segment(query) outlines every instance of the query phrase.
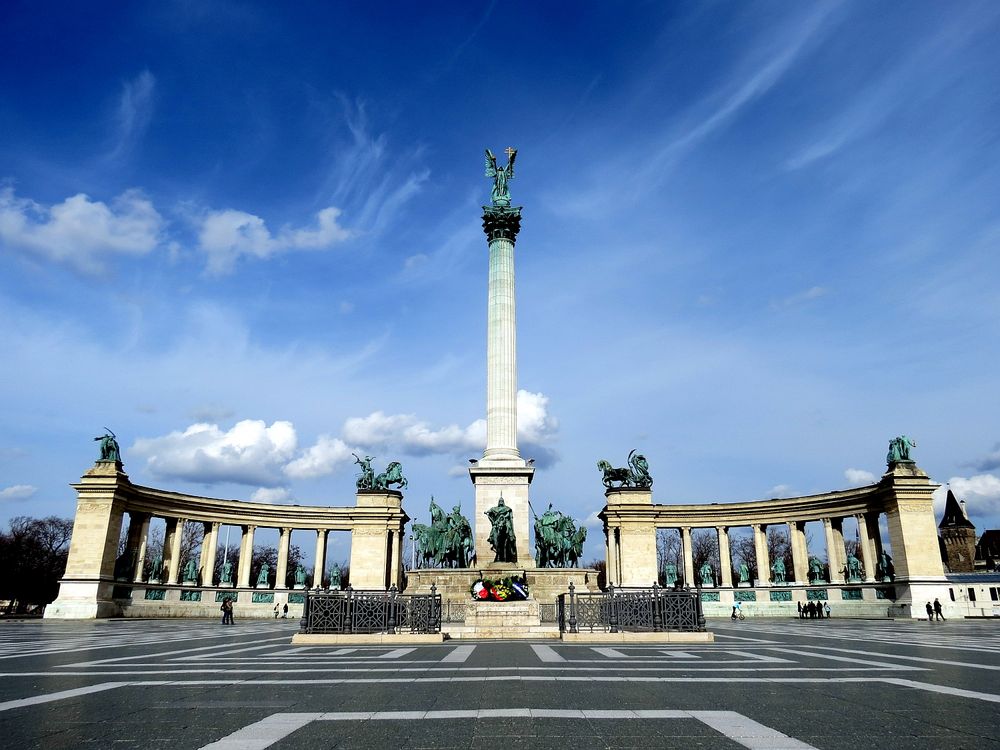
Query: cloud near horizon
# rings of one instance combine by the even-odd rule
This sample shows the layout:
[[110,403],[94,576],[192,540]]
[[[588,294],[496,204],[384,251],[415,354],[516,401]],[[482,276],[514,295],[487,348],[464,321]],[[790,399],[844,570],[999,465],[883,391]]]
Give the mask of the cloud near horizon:
[[0,243],[23,250],[48,260],[69,265],[83,272],[96,273],[102,269],[107,258],[112,255],[142,256],[153,251],[159,243],[165,222],[150,202],[139,190],[126,190],[109,204],[92,200],[85,193],[78,193],[55,205],[47,206],[29,199],[16,197],[13,187],[0,188]]
[[36,494],[37,488],[31,485],[27,485],[19,484],[0,489],[0,501],[20,501],[28,499]]
[[[226,432],[216,424],[199,423],[161,437],[137,438],[130,452],[145,459],[147,468],[157,479],[179,479],[206,485],[229,483],[258,487],[254,498],[284,498],[288,480],[310,479],[326,476],[354,463],[353,453],[372,449],[395,450],[410,456],[449,455],[483,451],[486,440],[485,420],[477,420],[464,428],[454,425],[435,428],[413,415],[390,415],[377,411],[367,416],[346,419],[341,437],[326,434],[320,435],[312,446],[299,452],[295,427],[290,421],[276,421],[269,426],[262,420],[241,420]],[[521,390],[518,394],[518,435],[524,454],[535,458],[537,467],[549,465],[557,459],[550,445],[558,429],[558,420],[548,412],[548,396]]]

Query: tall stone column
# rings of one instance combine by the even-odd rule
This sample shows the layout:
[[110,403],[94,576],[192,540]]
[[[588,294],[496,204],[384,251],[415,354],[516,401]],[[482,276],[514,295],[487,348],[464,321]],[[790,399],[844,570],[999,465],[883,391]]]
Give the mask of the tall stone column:
[[179,581],[179,577],[182,561],[181,559],[183,535],[186,519],[179,518],[174,521],[174,532],[171,539],[170,559],[167,584],[177,584]]
[[690,588],[695,586],[694,573],[694,568],[692,538],[690,527],[681,527],[681,541],[683,553],[684,567],[684,578],[685,586]]
[[858,536],[862,565],[864,569],[864,578],[866,582],[874,582],[876,569],[876,556],[868,526],[868,521],[867,514],[859,514],[855,516],[858,526]]
[[254,538],[256,526],[252,525],[241,526],[242,533],[241,537],[240,556],[238,565],[237,582],[237,586],[242,587],[248,587],[250,583],[252,560],[254,545]]
[[[312,585],[314,589],[321,589],[325,572],[325,563],[328,529],[317,529],[317,535],[314,560],[314,572]],[[352,558],[354,546],[352,542]]]
[[807,543],[804,529],[805,521],[793,521],[788,523],[793,564],[794,583],[804,585],[808,583],[808,554]]
[[823,519],[830,573],[830,583],[844,583],[845,552],[842,529],[842,519],[825,518]]
[[722,586],[731,588],[733,584],[732,577],[732,563],[730,543],[728,532],[728,528],[724,526],[717,527],[719,553],[720,555],[720,573]]
[[757,566],[757,586],[763,586],[770,585],[770,563],[767,545],[766,530],[766,525],[760,524],[752,524],[755,548],[755,554]]
[[201,584],[204,586],[210,586],[214,585],[214,577],[215,563],[217,555],[218,539],[219,533],[221,526],[221,522],[211,522],[205,524],[207,528],[207,532],[203,541],[203,566],[201,572]]
[[141,583],[143,579],[143,574],[148,543],[149,531],[151,516],[147,513],[143,518],[141,523],[133,579],[134,583]]
[[522,568],[534,566],[533,551],[529,543],[530,529],[529,486],[535,472],[520,455],[517,445],[517,376],[514,247],[520,227],[520,208],[511,206],[507,205],[484,206],[483,227],[488,240],[489,254],[487,351],[487,441],[483,456],[469,471],[476,490],[475,530],[476,566],[485,567],[494,562],[495,554],[488,542],[491,526],[485,512],[498,504],[500,497],[511,508],[516,542],[516,561],[509,561]]
[[280,536],[278,550],[278,555],[276,568],[275,589],[282,589],[287,588],[286,582],[287,576],[288,557],[289,553],[291,528],[286,527],[280,529]]

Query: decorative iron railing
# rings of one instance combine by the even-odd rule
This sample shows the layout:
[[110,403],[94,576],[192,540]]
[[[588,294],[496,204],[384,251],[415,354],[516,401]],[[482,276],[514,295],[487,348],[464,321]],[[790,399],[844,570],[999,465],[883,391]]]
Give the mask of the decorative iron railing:
[[440,633],[442,608],[440,595],[436,593],[436,588],[433,584],[429,595],[401,595],[394,586],[389,591],[369,591],[355,590],[350,587],[341,592],[308,592],[305,599],[303,616],[300,622],[300,633],[309,634],[386,633]]
[[576,594],[574,585],[570,582],[568,594],[561,594],[557,601],[557,615],[560,631],[574,633],[582,632],[681,631],[705,631],[705,620],[699,595],[696,591],[668,589],[655,586],[649,589],[626,589],[610,587],[606,592],[594,594]]

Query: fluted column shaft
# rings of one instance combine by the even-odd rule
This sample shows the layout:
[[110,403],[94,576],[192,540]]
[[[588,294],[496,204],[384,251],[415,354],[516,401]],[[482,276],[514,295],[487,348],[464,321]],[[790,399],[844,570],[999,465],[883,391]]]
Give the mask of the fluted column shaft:
[[170,557],[167,582],[169,584],[177,584],[178,580],[181,562],[180,558],[181,554],[181,545],[185,520],[178,518],[173,521],[173,529],[170,539]]
[[732,564],[730,544],[727,527],[721,526],[717,528],[720,562],[720,567],[721,585],[724,587],[732,587]]
[[872,582],[875,580],[876,564],[876,556],[868,526],[868,517],[864,514],[858,514],[856,518],[858,526],[858,536],[861,559],[864,570],[864,578],[866,582]]
[[141,530],[139,536],[139,544],[136,557],[136,561],[133,579],[135,583],[141,583],[143,579],[143,575],[148,542],[149,530],[151,518],[148,514],[144,516],[141,525]]
[[242,526],[240,554],[237,579],[237,585],[241,587],[248,587],[251,573],[252,558],[254,546],[254,536],[256,527],[252,525]]
[[684,566],[684,578],[685,586],[689,587],[694,587],[694,569],[692,539],[690,527],[682,527],[681,530]]
[[287,570],[291,528],[281,528],[279,541],[275,583],[275,589],[282,589],[287,588]]
[[324,529],[318,529],[315,551],[314,565],[313,588],[317,589],[322,587],[325,568],[325,562],[327,539],[328,530]]
[[766,526],[762,524],[753,524],[752,527],[754,536],[755,552],[757,567],[757,581],[756,585],[760,586],[769,585],[770,581],[770,563],[767,545],[766,530]]
[[514,268],[514,241],[503,237],[496,237],[489,241],[490,262],[489,267],[487,369],[487,443],[483,458],[518,458],[517,437],[517,403],[515,283]]
[[203,542],[203,565],[201,575],[201,584],[209,586],[214,585],[214,571],[217,554],[218,540],[219,533],[221,526],[221,522],[211,522],[205,524],[208,529]]

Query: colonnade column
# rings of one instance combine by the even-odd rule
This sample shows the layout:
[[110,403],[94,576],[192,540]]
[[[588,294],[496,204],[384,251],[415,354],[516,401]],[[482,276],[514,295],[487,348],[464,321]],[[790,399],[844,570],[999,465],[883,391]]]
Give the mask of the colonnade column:
[[325,566],[325,555],[326,551],[328,530],[324,529],[317,529],[317,538],[316,542],[314,572],[312,585],[314,589],[322,588]]
[[[201,579],[202,585],[214,586],[214,571],[217,552],[219,532],[221,528],[221,522],[211,522],[206,524],[207,532],[203,541],[203,565],[201,573]],[[207,551],[204,549],[207,543]]]
[[275,589],[282,589],[287,587],[287,572],[291,527],[280,528],[280,535],[276,568]]
[[256,526],[252,525],[241,526],[241,537],[240,556],[238,565],[237,582],[237,586],[242,587],[248,587],[251,573],[252,559],[254,544],[254,537]]
[[790,543],[793,561],[793,568],[794,582],[798,584],[808,584],[808,552],[803,521],[790,521],[788,525],[790,537]]
[[728,527],[721,526],[717,528],[720,562],[720,567],[721,585],[724,587],[732,587],[732,565],[730,543],[728,532]]
[[757,586],[769,585],[770,581],[770,566],[766,534],[766,525],[760,524],[752,524],[754,539],[755,553],[757,565]]
[[401,588],[402,582],[400,578],[401,564],[402,558],[401,531],[397,529],[390,529],[390,536],[388,570],[388,586],[396,585],[397,589]]
[[682,537],[682,544],[684,564],[684,578],[685,586],[690,588],[695,586],[694,575],[694,570],[693,553],[691,531],[691,527],[681,527]]
[[620,584],[620,578],[618,574],[619,569],[618,560],[617,527],[607,526],[606,531],[606,567],[605,571],[606,585]]
[[858,534],[861,558],[862,563],[864,570],[864,577],[866,582],[873,582],[875,578],[876,559],[871,537],[868,527],[868,518],[867,514],[858,514],[856,518],[858,526]]
[[844,568],[846,564],[846,560],[841,518],[823,518],[830,572],[829,583],[844,583]]
[[169,584],[177,584],[179,576],[181,562],[180,558],[181,554],[181,545],[183,534],[185,519],[174,519],[170,547],[170,557],[167,582]]
[[141,583],[143,579],[144,568],[148,542],[149,529],[151,516],[147,514],[142,521],[140,535],[133,579],[134,583]]

